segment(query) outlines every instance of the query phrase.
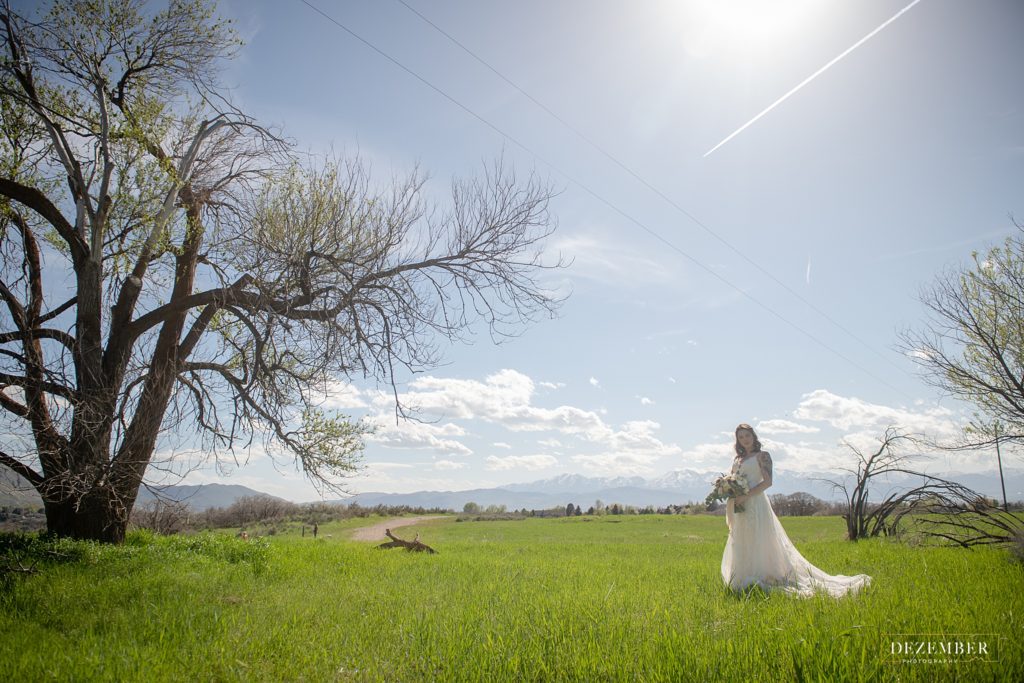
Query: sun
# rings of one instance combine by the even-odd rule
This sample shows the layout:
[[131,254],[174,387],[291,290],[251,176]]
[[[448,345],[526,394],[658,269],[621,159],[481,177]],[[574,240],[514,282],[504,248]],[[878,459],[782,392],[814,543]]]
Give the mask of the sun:
[[812,0],[693,0],[683,1],[678,0],[667,3],[670,15],[676,18],[688,53],[700,56],[722,53],[753,52],[781,44],[797,35],[808,26],[810,18],[820,10],[820,4]]

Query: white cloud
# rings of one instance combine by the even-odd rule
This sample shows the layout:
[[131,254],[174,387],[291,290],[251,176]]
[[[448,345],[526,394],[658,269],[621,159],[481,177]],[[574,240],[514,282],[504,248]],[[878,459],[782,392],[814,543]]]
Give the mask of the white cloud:
[[647,406],[654,405],[654,401],[647,397],[640,397],[639,396],[641,405]]
[[604,429],[604,423],[596,413],[565,405],[552,409],[548,409],[526,406],[515,411],[511,411],[502,416],[500,422],[509,429],[515,431],[556,431],[566,434],[586,435]]
[[771,440],[763,440],[763,448],[771,453],[773,462],[776,468],[797,472],[814,473],[830,472],[840,475],[843,469],[855,465],[855,456],[847,449],[838,444],[832,444],[803,441],[794,443]]
[[843,431],[872,431],[881,436],[887,426],[895,426],[905,432],[927,434],[933,437],[953,437],[961,432],[952,412],[948,409],[939,407],[916,411],[869,403],[857,398],[840,396],[823,389],[819,389],[804,395],[801,402],[793,414],[797,419],[826,422]]
[[571,459],[593,472],[608,475],[632,475],[649,474],[653,472],[652,464],[663,458],[679,455],[683,451],[677,445],[664,443],[655,436],[653,432],[661,428],[658,423],[647,420],[626,422],[621,430],[615,431],[607,427],[605,433],[598,435],[591,435],[591,441],[599,444],[601,452],[594,454],[580,454]]
[[481,419],[488,422],[499,424],[512,431],[556,431],[567,434],[587,434],[605,429],[604,423],[596,413],[565,405],[551,409],[532,406],[534,383],[529,377],[514,370],[505,369],[489,376],[483,381],[427,377],[418,379],[411,384],[410,391],[402,396],[402,401],[424,414],[443,416],[452,419]]
[[539,382],[539,386],[546,388],[555,390],[556,389],[564,388],[566,386],[565,383],[560,382],[556,383],[544,381],[543,382]]
[[367,422],[373,425],[375,429],[374,433],[367,437],[367,441],[373,442],[388,448],[401,449],[424,449],[447,455],[469,456],[473,451],[460,442],[450,437],[465,436],[465,429],[453,423],[438,425],[408,420],[396,421],[379,415],[367,418]]
[[487,418],[503,414],[506,410],[528,405],[534,390],[534,383],[528,376],[513,370],[506,369],[488,376],[483,381],[425,376],[410,383],[409,391],[402,395],[402,402],[422,413],[445,416],[450,419],[471,419],[479,417]]
[[321,405],[325,408],[339,410],[362,408],[367,408],[368,404],[359,388],[354,385],[345,382],[337,381],[329,383],[324,394]]
[[504,442],[494,442],[492,445],[495,447],[505,449],[510,449],[513,447],[509,444]]
[[793,433],[815,433],[820,432],[820,428],[806,425],[802,425],[791,421],[779,419],[761,421],[756,425],[756,430],[760,436],[761,433],[770,434]]
[[[505,369],[485,377],[484,381],[427,377],[416,379],[401,398],[404,404],[416,407],[420,414],[440,416],[447,419],[478,420],[498,425],[512,432],[552,432],[577,439],[576,444],[566,444],[564,439],[544,441],[542,445],[554,448],[580,447],[579,452],[591,469],[645,471],[657,459],[679,454],[681,450],[676,445],[663,443],[654,433],[661,427],[656,422],[646,421],[626,422],[619,430],[609,426],[601,415],[607,411],[590,411],[566,405],[549,408],[532,405],[535,383],[527,376],[512,369]],[[450,455],[469,455],[471,450],[450,437],[464,436],[465,431],[450,422],[440,426],[418,423],[395,427],[393,421],[379,421],[382,431],[373,438],[390,447],[427,448]],[[531,464],[557,462],[550,454],[543,461],[537,456],[509,456],[528,459],[488,458],[488,468],[527,467]],[[510,447],[504,442],[495,442],[497,449]],[[598,451],[586,455],[585,450]]]
[[667,381],[672,384],[676,384],[677,382],[677,380],[673,377],[669,376],[668,378],[667,376]]
[[536,455],[498,457],[493,455],[487,458],[487,468],[491,470],[527,470],[532,471],[545,469],[553,467],[558,464],[557,458],[549,455],[541,454]]
[[448,460],[439,460],[434,463],[434,468],[438,470],[454,470],[463,469],[466,465],[465,463]]
[[596,388],[600,387],[600,385],[599,380],[598,380],[594,377],[590,377],[589,381],[590,385]]
[[731,467],[732,459],[735,455],[732,436],[728,435],[730,440],[717,443],[701,443],[683,450],[680,459],[680,466],[689,469],[724,472]]

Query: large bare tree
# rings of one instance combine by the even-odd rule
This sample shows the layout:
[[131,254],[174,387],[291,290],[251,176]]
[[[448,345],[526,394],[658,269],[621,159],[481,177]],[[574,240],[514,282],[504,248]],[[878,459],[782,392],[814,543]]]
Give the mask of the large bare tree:
[[118,542],[162,434],[194,439],[221,458],[262,438],[269,453],[295,463],[315,482],[328,486],[354,470],[362,447],[363,425],[316,407],[330,381],[369,376],[394,386],[400,371],[427,368],[439,359],[439,341],[458,339],[482,318],[496,335],[516,334],[523,322],[553,312],[558,303],[536,280],[544,267],[539,246],[555,227],[548,211],[550,189],[532,177],[519,181],[498,162],[470,181],[454,183],[448,209],[430,208],[420,173],[378,190],[358,162],[306,163],[283,140],[220,96],[218,66],[240,46],[228,23],[199,0],[173,0],[159,13],[134,0],[60,1],[32,16],[22,16],[5,1],[0,9],[0,128],[0,405],[7,419],[0,463],[28,480],[43,497],[49,530],[58,534]]

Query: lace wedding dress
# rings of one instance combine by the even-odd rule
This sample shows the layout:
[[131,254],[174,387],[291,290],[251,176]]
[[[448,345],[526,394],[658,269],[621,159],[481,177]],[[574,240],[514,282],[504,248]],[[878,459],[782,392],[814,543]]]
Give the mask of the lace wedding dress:
[[[729,534],[721,566],[723,580],[732,589],[738,591],[756,584],[767,590],[776,590],[808,597],[821,590],[835,597],[856,592],[870,584],[871,578],[864,574],[853,576],[829,575],[808,562],[793,545],[772,508],[764,490],[742,503],[743,512],[734,512],[734,499],[728,499],[726,514]],[[763,480],[757,457],[751,456],[744,459],[735,458],[732,472],[744,475],[751,489]],[[771,466],[769,457],[766,466]]]

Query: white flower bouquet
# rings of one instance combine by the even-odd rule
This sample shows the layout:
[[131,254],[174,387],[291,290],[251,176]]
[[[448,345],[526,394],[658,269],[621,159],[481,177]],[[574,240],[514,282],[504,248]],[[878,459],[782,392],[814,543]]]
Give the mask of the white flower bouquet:
[[[711,506],[713,502],[747,494],[749,490],[749,485],[745,476],[738,474],[731,474],[727,475],[723,474],[714,481],[713,489],[706,498],[706,505]],[[743,508],[742,504],[734,504],[734,512],[738,513],[743,512]]]

